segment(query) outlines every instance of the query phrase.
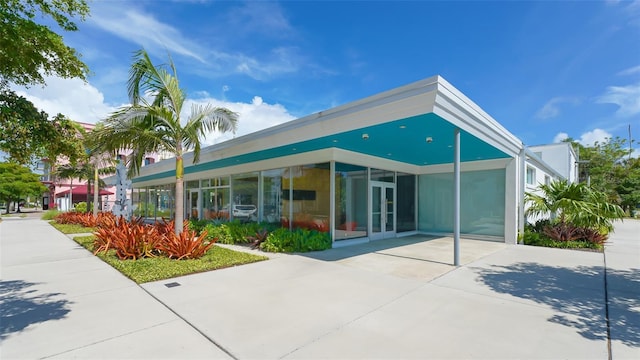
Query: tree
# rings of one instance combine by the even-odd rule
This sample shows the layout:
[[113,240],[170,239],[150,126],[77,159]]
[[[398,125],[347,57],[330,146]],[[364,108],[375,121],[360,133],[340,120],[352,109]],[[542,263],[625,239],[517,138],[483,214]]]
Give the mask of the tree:
[[65,78],[78,78],[85,79],[89,69],[80,59],[80,55],[72,48],[65,45],[62,36],[54,32],[46,25],[37,24],[34,20],[38,15],[42,18],[50,18],[64,31],[77,31],[77,26],[70,18],[77,17],[83,21],[89,14],[89,8],[85,0],[0,0],[0,77],[5,82],[12,82],[20,85],[45,84],[44,75],[55,75]]
[[69,207],[73,207],[73,180],[77,179],[81,180],[85,173],[84,169],[83,169],[70,163],[68,164],[64,164],[57,167],[54,172],[57,178],[66,179],[70,179],[69,200]]
[[[4,162],[0,164],[0,200],[7,203],[6,213],[9,213],[9,203],[13,201],[19,203],[22,198],[29,195],[40,196],[49,189],[40,182],[39,175],[32,173],[30,169],[14,163]],[[18,212],[20,211],[18,205]]]
[[617,176],[620,180],[616,184],[615,189],[620,199],[620,205],[626,210],[630,210],[630,212],[640,204],[640,158],[630,158],[624,162],[624,166],[620,166],[616,168]]
[[181,114],[186,97],[185,91],[180,88],[175,66],[171,60],[168,66],[154,66],[146,51],[141,50],[135,53],[128,82],[128,89],[131,105],[120,108],[94,130],[95,142],[103,149],[115,154],[122,149],[131,149],[129,169],[130,176],[137,175],[144,160],[145,154],[157,152],[169,152],[175,155],[176,192],[175,211],[175,231],[177,235],[183,230],[184,204],[184,190],[183,177],[184,171],[183,156],[186,151],[193,150],[193,163],[198,163],[201,147],[201,139],[210,131],[235,131],[237,126],[237,114],[225,108],[217,108],[210,105],[193,105],[190,113],[183,125]]
[[525,212],[526,216],[551,216],[551,219],[563,223],[570,223],[577,226],[609,231],[613,230],[612,220],[623,218],[624,212],[619,206],[608,202],[606,193],[595,190],[583,183],[569,183],[565,180],[552,181],[549,185],[543,184],[538,187],[539,193],[526,193],[525,201],[529,206]]
[[[88,140],[85,140],[85,145],[87,149],[82,159],[74,163],[69,163],[58,166],[55,172],[57,177],[70,180],[70,207],[73,203],[72,197],[73,179],[86,180],[87,208],[87,212],[91,211],[91,200],[90,200],[92,185],[99,190],[107,186],[99,177],[97,185],[94,178],[96,174],[101,175],[107,175],[115,173],[115,166],[113,166],[113,161],[109,159],[102,154],[98,154],[94,151],[89,150],[88,144]],[[93,199],[94,207],[96,207],[98,199],[94,197]]]
[[[639,160],[630,157],[631,151],[627,139],[616,137],[601,142],[597,142],[591,146],[585,146],[571,139],[567,139],[579,154],[580,165],[579,174],[580,181],[588,182],[592,188],[606,194],[609,202],[617,204],[628,210],[640,203],[640,169]],[[636,142],[632,138],[631,145]]]
[[49,120],[47,113],[40,111],[27,99],[9,90],[0,90],[0,150],[6,152],[11,160],[23,165],[31,163],[36,159],[45,158],[53,159],[61,155],[66,156],[70,161],[74,162],[84,153],[80,139],[84,130],[76,123],[61,114],[56,115],[53,119]]

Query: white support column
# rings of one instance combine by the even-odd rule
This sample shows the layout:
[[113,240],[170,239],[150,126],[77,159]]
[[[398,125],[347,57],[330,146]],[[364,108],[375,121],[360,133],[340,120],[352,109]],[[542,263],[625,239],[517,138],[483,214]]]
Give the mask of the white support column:
[[526,154],[524,144],[520,152],[519,157],[519,175],[518,208],[518,233],[524,235],[525,218],[524,211],[525,182],[526,176]]
[[456,128],[454,131],[454,220],[453,224],[454,242],[454,266],[460,266],[460,192],[460,129]]

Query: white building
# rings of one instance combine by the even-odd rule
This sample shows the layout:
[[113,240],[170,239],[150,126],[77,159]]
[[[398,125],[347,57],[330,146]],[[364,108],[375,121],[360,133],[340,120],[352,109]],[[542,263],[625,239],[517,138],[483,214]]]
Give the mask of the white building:
[[[185,155],[185,199],[185,217],[220,219],[240,218],[246,221],[266,221],[280,224],[284,227],[309,227],[330,233],[335,246],[420,233],[431,234],[449,234],[514,243],[525,224],[523,197],[529,187],[556,178],[572,177],[571,159],[548,157],[546,148],[538,156],[477,105],[440,76],[427,79],[203,149],[198,164],[191,164],[192,154]],[[157,217],[174,207],[175,160],[168,159],[141,169],[140,175],[134,179],[134,201],[138,206],[140,216]]]

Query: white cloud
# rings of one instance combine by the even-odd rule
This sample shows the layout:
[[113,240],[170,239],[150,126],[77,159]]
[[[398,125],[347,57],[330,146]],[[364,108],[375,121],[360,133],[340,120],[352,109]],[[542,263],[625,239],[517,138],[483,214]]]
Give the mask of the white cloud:
[[638,73],[640,73],[640,65],[637,66],[633,67],[632,67],[619,72],[617,75],[623,76],[627,76],[632,75]]
[[640,82],[638,83],[626,86],[612,86],[608,87],[605,93],[596,99],[596,103],[614,104],[619,107],[615,114],[623,117],[627,117],[640,114]]
[[245,33],[259,33],[264,36],[265,35],[280,37],[295,36],[296,32],[289,22],[281,6],[276,3],[254,1],[245,3],[241,6],[232,10],[228,15],[228,23],[224,26],[230,26],[233,28]]
[[543,107],[536,112],[536,117],[540,119],[547,119],[555,117],[560,114],[560,105],[566,103],[575,105],[579,103],[579,99],[572,97],[555,97],[546,102]]
[[[217,107],[223,107],[238,113],[239,114],[238,127],[235,137],[245,135],[289,121],[294,120],[295,116],[291,115],[284,106],[277,104],[268,104],[259,96],[255,96],[251,103],[236,102],[232,102],[216,99],[211,97],[188,100],[184,107],[185,111],[182,115],[185,120],[192,103],[203,104],[208,103]],[[219,143],[234,137],[234,134],[229,133],[225,134],[215,133],[211,133],[206,137],[205,142],[208,145]]]
[[122,12],[120,7],[123,4],[116,4],[115,7],[101,6],[92,14],[90,21],[102,29],[117,36],[140,45],[149,51],[158,54],[168,51],[190,57],[204,63],[206,61],[198,54],[202,53],[202,49],[186,37],[178,30],[171,26],[156,20],[153,16],[134,9]]
[[568,134],[564,132],[557,133],[553,140],[553,143],[559,143],[568,138],[569,138],[569,136]]
[[256,53],[255,47],[249,47],[245,50],[238,50],[238,43],[253,43],[269,36],[293,38],[297,38],[296,32],[287,19],[279,5],[269,3],[249,2],[204,24],[190,24],[189,27],[208,27],[216,35],[196,37],[198,32],[175,26],[176,23],[164,22],[154,15],[153,9],[143,10],[140,2],[119,2],[101,1],[92,6],[92,16],[86,23],[125,40],[143,47],[152,55],[166,60],[167,52],[198,60],[189,64],[187,72],[208,78],[217,78],[234,74],[243,74],[257,80],[264,80],[282,74],[297,72],[304,68],[310,69],[314,73],[320,72],[332,74],[332,72],[314,63],[310,57],[305,55],[303,50],[294,45],[268,47]]
[[[77,79],[63,79],[55,77],[46,77],[47,87],[33,87],[29,88],[15,87],[14,91],[32,102],[37,108],[46,112],[51,116],[61,113],[73,120],[88,123],[95,123],[106,118],[109,114],[124,104],[114,105],[106,103],[103,95],[96,87]],[[183,107],[184,111],[182,117],[186,119],[193,103],[204,104],[209,103],[214,106],[227,108],[239,114],[238,130],[234,136],[239,136],[251,133],[295,119],[282,104],[270,104],[266,102],[259,96],[255,96],[250,103],[238,102],[232,102],[211,97],[206,91],[194,92],[197,97],[193,99],[188,99]],[[204,141],[206,145],[217,143],[233,138],[234,134],[227,134],[211,133]]]
[[609,139],[613,137],[610,133],[602,129],[597,128],[593,130],[583,133],[578,141],[585,146],[591,146],[595,144],[595,142],[601,142],[599,143],[605,142]]
[[[581,134],[579,138],[575,140],[585,146],[592,146],[596,142],[602,143],[607,141],[613,137],[613,135],[607,131],[602,129],[597,128],[590,131]],[[555,136],[552,143],[559,143],[566,139],[570,137],[568,133],[562,132],[558,132]]]
[[94,123],[104,118],[111,112],[115,110],[116,106],[105,103],[103,94],[95,87],[78,79],[64,79],[57,77],[45,77],[47,87],[32,87],[28,88],[20,87],[14,87],[13,89],[18,94],[25,97],[34,104],[37,108],[46,112],[51,116],[61,113],[74,121],[89,123]]

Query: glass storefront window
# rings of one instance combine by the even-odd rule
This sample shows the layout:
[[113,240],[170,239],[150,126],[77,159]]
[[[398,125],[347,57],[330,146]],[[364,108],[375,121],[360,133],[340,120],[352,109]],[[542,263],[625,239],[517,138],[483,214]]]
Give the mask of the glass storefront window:
[[[498,236],[504,236],[505,202],[505,169],[461,172],[460,187],[461,191],[460,208],[460,232],[467,234]],[[420,175],[419,180],[419,230],[429,232],[442,232],[449,233],[453,231],[453,173],[443,173],[435,174]]]
[[203,219],[212,220],[229,220],[230,216],[229,209],[229,199],[230,191],[229,187],[217,187],[219,188],[205,189],[202,190],[202,197]]
[[134,207],[133,215],[137,217],[141,217],[146,216],[146,188],[137,188],[132,190],[132,203]]
[[335,231],[335,241],[367,236],[368,220],[367,197],[368,188],[367,173],[367,168],[355,165],[336,163],[335,168],[335,217],[334,221]]
[[411,174],[397,173],[397,223],[396,227],[398,232],[415,231],[416,227],[416,176]]
[[292,178],[293,189],[288,189],[288,184],[284,187],[283,198],[288,200],[282,202],[285,207],[291,202],[292,214],[292,219],[291,226],[294,228],[300,228],[315,229],[324,232],[328,232],[330,224],[329,218],[330,210],[330,168],[329,163],[323,163],[300,166],[294,166],[288,169]]
[[232,202],[231,215],[233,219],[238,219],[242,221],[258,221],[258,184],[259,176],[257,172],[253,173],[234,175],[232,178]]
[[173,189],[172,185],[164,185],[159,188],[157,196],[158,198],[157,204],[156,217],[161,218],[169,219],[173,217]]
[[187,189],[195,189],[199,188],[199,182],[198,180],[194,180],[192,181],[186,181],[185,184],[184,188]]
[[372,168],[371,171],[371,180],[373,181],[388,182],[392,183],[395,182],[395,172],[386,170],[376,169]]
[[263,221],[270,223],[279,223],[283,226],[288,227],[289,207],[283,208],[283,200],[287,200],[287,204],[289,199],[283,199],[283,187],[289,188],[289,180],[288,173],[283,169],[275,169],[262,172],[263,182],[263,206],[262,211],[263,217]]

